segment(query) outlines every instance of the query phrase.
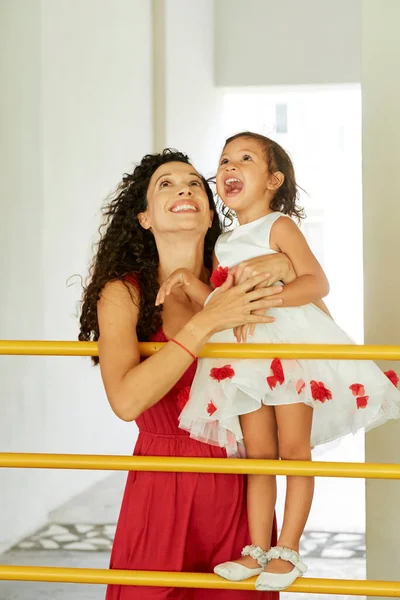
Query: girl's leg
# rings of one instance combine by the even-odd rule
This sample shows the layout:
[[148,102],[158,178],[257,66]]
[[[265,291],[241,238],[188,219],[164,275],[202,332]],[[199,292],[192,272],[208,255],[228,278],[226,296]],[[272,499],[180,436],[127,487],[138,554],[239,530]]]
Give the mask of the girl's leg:
[[[302,403],[275,407],[275,414],[278,427],[279,447],[279,455],[282,460],[302,460],[307,461],[311,460],[311,450],[310,441],[313,412],[312,408]],[[300,539],[305,527],[309,514],[312,502],[314,490],[314,478],[307,477],[288,476],[283,524],[277,545],[298,551]],[[291,571],[294,567],[291,563],[279,559],[271,561],[266,569],[267,572],[284,573]]]
[[[276,499],[276,477],[265,475],[248,475],[247,507],[250,537],[252,544],[260,547],[265,550],[270,549]],[[274,407],[264,405],[258,410],[240,417],[247,457],[258,459],[277,459],[278,455],[277,425],[275,417]],[[259,568],[258,564],[252,557],[242,557],[237,561],[249,568]]]

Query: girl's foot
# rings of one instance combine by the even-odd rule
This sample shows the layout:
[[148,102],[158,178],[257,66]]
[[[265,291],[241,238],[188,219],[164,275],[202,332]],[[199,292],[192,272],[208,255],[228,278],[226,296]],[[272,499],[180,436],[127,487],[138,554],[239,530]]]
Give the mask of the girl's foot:
[[256,586],[257,590],[281,591],[289,587],[297,578],[302,576],[307,571],[307,567],[301,560],[299,553],[294,550],[277,546],[270,549],[266,554],[268,563],[264,571],[257,577]]
[[247,568],[252,569],[260,568],[260,564],[255,559],[250,556],[246,555],[247,556],[241,556],[241,557],[231,562],[236,563],[242,565]]
[[261,574],[266,564],[266,553],[261,548],[254,546],[246,546],[242,552],[242,557],[234,561],[231,561],[217,565],[214,569],[214,573],[230,581],[241,581]]
[[293,570],[293,564],[287,561],[280,559],[272,559],[265,568],[264,572],[269,573],[284,574],[288,573]]

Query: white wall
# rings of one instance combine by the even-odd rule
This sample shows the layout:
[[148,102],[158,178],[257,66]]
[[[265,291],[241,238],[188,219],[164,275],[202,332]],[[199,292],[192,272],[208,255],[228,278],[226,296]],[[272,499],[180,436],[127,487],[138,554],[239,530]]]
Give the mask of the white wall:
[[257,0],[217,0],[215,4],[216,26],[216,83],[221,86],[321,84],[338,83],[352,83],[360,81],[360,0]]
[[[361,94],[359,89],[351,89],[347,86],[320,87],[311,86],[291,89],[252,88],[228,89],[224,97],[223,123],[225,136],[244,130],[257,131],[271,136],[287,150],[292,158],[298,183],[307,193],[301,195],[300,204],[305,207],[307,218],[302,226],[304,233],[326,272],[331,285],[331,292],[326,302],[336,322],[359,343],[363,343],[362,222],[361,163]],[[306,529],[311,531],[365,532],[365,485],[362,479],[341,479],[317,478],[315,497]],[[314,461],[364,461],[364,436],[362,432],[356,436],[347,436],[340,444],[322,452],[318,448],[314,454]],[[276,132],[276,104],[287,105],[288,129],[285,133]],[[282,522],[286,484],[285,479],[281,477],[278,481],[277,517],[279,526]],[[319,227],[321,238],[309,234],[307,226],[310,222]],[[335,489],[335,499],[332,503],[332,489]]]
[[[400,181],[398,174],[398,164],[400,153],[400,116],[398,108],[400,101],[400,44],[398,30],[400,19],[400,3],[396,0],[385,0],[383,11],[380,0],[363,0],[362,27],[362,83],[363,105],[363,186],[364,192],[363,209],[364,248],[365,318],[365,342],[371,344],[399,344],[400,336],[399,303],[400,285],[398,276],[399,260]],[[394,581],[399,581],[399,551],[400,523],[399,518],[400,486],[398,481],[368,480],[366,485],[367,495],[367,578]],[[395,421],[372,431],[366,435],[366,462],[400,463],[400,421]],[[394,369],[399,373],[399,362],[381,366]]]
[[[1,209],[0,228],[0,337],[42,339],[44,332],[44,278],[42,248],[43,218],[43,194],[41,172],[41,158],[42,148],[40,114],[40,7],[38,3],[3,0],[0,4],[0,202]],[[45,382],[43,361],[36,358],[0,357],[0,451],[22,451],[38,447],[43,436]],[[39,498],[33,498],[32,491],[36,482],[39,491],[43,478],[34,471],[4,470],[0,470],[0,550],[44,517],[45,509]]]
[[215,88],[213,75],[214,67],[214,0],[196,0],[195,4],[186,0],[164,0],[165,28],[164,34],[165,42],[165,54],[164,58],[165,70],[165,145],[174,147],[181,151],[188,153],[194,164],[203,174],[209,175],[215,172],[218,157],[223,144],[221,124],[222,96],[221,92]]
[[[8,260],[2,268],[1,325],[0,338],[77,339],[77,305],[81,292],[79,281],[67,288],[67,279],[75,273],[86,275],[91,248],[100,219],[99,206],[118,182],[123,172],[152,148],[151,47],[151,0],[119,0],[118,4],[105,0],[43,0],[33,3],[28,0],[7,0],[1,3],[2,20],[9,33],[0,37],[2,71],[6,85],[2,86],[2,117],[6,126],[0,155],[7,158],[0,187],[3,210],[1,247]],[[135,426],[118,420],[108,407],[101,384],[98,370],[91,367],[88,358],[21,359],[0,358],[2,373],[0,384],[0,445],[2,451],[34,451],[78,453],[131,453],[136,435]],[[0,547],[5,547],[43,522],[49,510],[105,475],[101,472],[4,470],[0,475],[1,503]],[[10,316],[8,327],[2,322]]]

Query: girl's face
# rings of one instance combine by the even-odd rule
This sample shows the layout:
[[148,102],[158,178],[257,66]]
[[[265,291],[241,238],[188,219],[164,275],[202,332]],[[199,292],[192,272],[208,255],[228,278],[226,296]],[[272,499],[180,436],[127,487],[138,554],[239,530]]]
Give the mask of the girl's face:
[[258,142],[250,137],[241,136],[226,145],[221,156],[216,179],[218,195],[227,206],[235,212],[240,223],[255,219],[268,213],[270,202],[276,189],[275,185],[268,170],[267,163],[264,152]]

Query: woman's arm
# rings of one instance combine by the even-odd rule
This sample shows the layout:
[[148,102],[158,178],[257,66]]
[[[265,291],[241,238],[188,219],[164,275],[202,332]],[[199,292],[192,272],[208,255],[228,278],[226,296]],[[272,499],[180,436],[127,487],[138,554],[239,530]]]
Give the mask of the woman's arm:
[[295,223],[289,218],[285,217],[281,217],[274,224],[271,229],[270,240],[271,247],[275,248],[280,252],[284,252],[291,261],[297,276],[294,281],[286,285],[281,293],[276,296],[283,299],[283,306],[299,306],[315,302],[328,295],[329,291],[329,284],[326,276],[322,268],[310,249],[305,238]]
[[235,284],[240,284],[250,277],[254,271],[261,273],[268,273],[269,277],[263,285],[272,285],[277,282],[280,281],[286,284],[293,282],[296,278],[296,273],[290,260],[283,252],[273,254],[268,254],[243,261],[231,271],[235,278]]
[[[101,373],[109,402],[114,412],[123,420],[132,421],[169,391],[193,361],[190,355],[175,344],[171,344],[141,363],[136,329],[139,312],[139,300],[137,290],[130,285],[119,281],[114,281],[105,286],[98,303],[98,314],[100,335],[98,343]],[[189,322],[177,335],[176,339],[194,354],[200,351],[207,338],[206,329]],[[131,295],[126,286],[130,287]],[[136,302],[132,301],[131,293]]]
[[[282,252],[277,253],[260,256],[244,261],[232,270],[235,277],[235,283],[241,283],[250,277],[254,271],[268,273],[269,277],[262,285],[272,285],[280,280],[286,285],[296,280],[297,276],[292,263],[286,254]],[[247,339],[247,330],[240,327],[236,330],[235,334],[239,342]],[[330,317],[332,317],[324,302],[320,299],[316,299],[313,303]]]
[[131,285],[118,281],[109,282],[102,291],[98,304],[98,315],[100,334],[98,343],[101,372],[108,399],[115,414],[125,421],[131,421],[160,400],[175,384],[193,361],[190,353],[196,356],[212,334],[245,323],[267,323],[274,320],[267,316],[255,316],[251,314],[252,310],[265,309],[282,305],[282,300],[275,297],[270,299],[274,292],[271,288],[254,289],[266,276],[259,275],[238,286],[233,286],[233,278],[229,276],[225,283],[219,288],[205,308],[191,318],[187,324],[176,334],[174,339],[190,351],[188,352],[174,342],[169,342],[159,351],[141,363],[136,329],[139,312],[139,298],[137,290]]

